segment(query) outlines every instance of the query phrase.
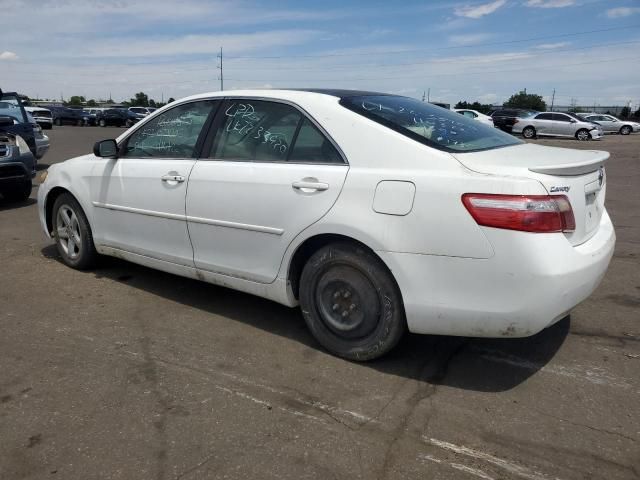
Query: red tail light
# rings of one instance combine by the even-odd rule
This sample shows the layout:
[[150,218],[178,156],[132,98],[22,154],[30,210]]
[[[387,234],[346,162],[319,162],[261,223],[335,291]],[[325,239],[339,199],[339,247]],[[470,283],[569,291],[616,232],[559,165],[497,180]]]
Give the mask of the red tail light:
[[479,225],[497,228],[530,232],[544,233],[557,232],[570,232],[575,230],[575,220],[569,199],[563,195],[512,195],[467,193],[462,196],[462,202],[474,219]]

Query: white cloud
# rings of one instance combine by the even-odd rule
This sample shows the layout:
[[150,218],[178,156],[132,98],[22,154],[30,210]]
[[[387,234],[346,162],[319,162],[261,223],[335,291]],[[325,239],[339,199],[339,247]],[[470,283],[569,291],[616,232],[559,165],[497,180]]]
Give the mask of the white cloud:
[[13,52],[9,51],[3,51],[0,55],[0,60],[8,60],[6,61],[16,60],[19,58],[17,54]]
[[619,7],[617,8],[609,9],[605,12],[608,18],[618,18],[627,17],[640,12],[640,7]]
[[492,34],[482,33],[476,34],[462,34],[452,35],[448,37],[449,43],[450,43],[456,46],[464,46],[477,44],[487,40],[487,39],[491,38]]
[[542,44],[535,46],[535,48],[545,50],[549,50],[561,48],[570,45],[570,42],[559,42],[555,43],[552,43]]
[[455,15],[468,18],[472,18],[476,19],[490,14],[502,7],[507,3],[507,0],[495,0],[495,1],[483,4],[469,5],[464,6],[456,7],[454,11]]
[[576,4],[576,0],[527,0],[525,5],[529,7],[546,8],[561,8],[571,6]]

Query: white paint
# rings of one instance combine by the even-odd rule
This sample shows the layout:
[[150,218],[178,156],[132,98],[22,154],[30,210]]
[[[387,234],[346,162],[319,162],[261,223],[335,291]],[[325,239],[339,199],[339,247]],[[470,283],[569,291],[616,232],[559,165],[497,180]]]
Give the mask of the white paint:
[[496,480],[481,470],[457,463],[452,462],[448,462],[437,458],[427,454],[420,454],[418,458],[421,460],[427,460],[436,463],[441,464],[443,463],[452,468],[461,471],[465,472],[483,479],[484,480]]
[[531,480],[548,480],[552,477],[532,470],[520,465],[495,456],[490,454],[466,447],[457,445],[440,440],[423,436],[423,440],[429,444],[454,453],[478,459],[484,461],[500,468],[512,474]]

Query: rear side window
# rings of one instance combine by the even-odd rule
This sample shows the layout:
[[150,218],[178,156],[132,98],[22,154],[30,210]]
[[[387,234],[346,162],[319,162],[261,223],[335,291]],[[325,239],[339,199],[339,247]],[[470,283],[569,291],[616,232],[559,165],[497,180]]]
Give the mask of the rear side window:
[[235,100],[229,103],[223,112],[224,118],[217,132],[210,158],[238,161],[320,163],[344,163],[332,143],[298,110],[290,105],[275,102],[248,100]]
[[522,144],[521,141],[510,135],[452,111],[411,98],[389,95],[367,95],[341,98],[340,104],[361,115],[419,142],[438,149],[451,152],[464,152],[486,150],[512,145]]
[[553,120],[553,118],[552,114],[548,113],[543,113],[538,115],[534,118],[537,120]]

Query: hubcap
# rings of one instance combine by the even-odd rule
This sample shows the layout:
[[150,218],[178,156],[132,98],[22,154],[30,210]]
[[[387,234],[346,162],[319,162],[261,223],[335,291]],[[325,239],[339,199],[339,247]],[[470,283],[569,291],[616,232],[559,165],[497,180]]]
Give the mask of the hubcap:
[[56,225],[57,239],[64,252],[69,258],[74,259],[80,255],[82,246],[81,239],[80,228],[77,216],[71,207],[67,205],[62,205],[58,211]]
[[351,339],[364,337],[372,332],[378,324],[381,309],[377,291],[370,279],[358,270],[349,266],[332,267],[323,273],[318,280],[316,291],[316,302],[319,313],[324,323],[331,331],[339,336]]
[[579,132],[578,134],[578,138],[581,140],[586,140],[588,137],[589,136],[588,133],[584,132]]

